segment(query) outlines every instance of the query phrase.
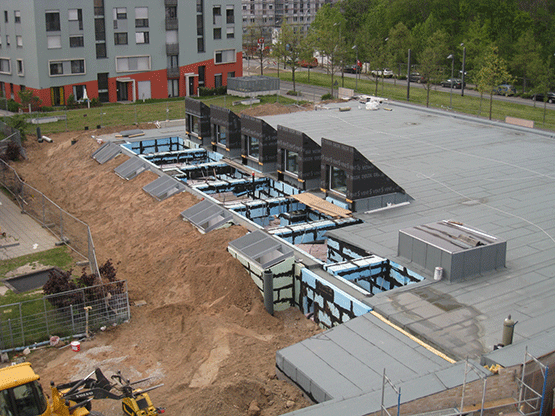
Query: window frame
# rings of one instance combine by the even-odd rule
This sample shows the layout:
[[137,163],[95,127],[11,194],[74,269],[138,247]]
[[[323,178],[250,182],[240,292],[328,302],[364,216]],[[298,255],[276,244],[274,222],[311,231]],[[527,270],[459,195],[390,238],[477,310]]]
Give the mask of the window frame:
[[[17,72],[18,76],[24,76],[24,63],[23,59],[16,59],[17,68]],[[20,69],[21,67],[21,71]]]
[[[70,48],[83,47],[84,47],[84,35],[70,35],[69,38],[69,44]],[[79,43],[77,44],[72,44],[72,39],[81,39],[81,41],[76,43]]]
[[[48,10],[46,11],[45,12],[45,22],[46,32],[57,32],[61,31],[61,24],[60,11],[58,10]],[[56,23],[56,18],[49,22],[48,16],[50,15],[55,16],[56,14],[57,18],[57,22]]]
[[[128,45],[128,32],[114,32],[114,45],[118,46],[123,45]],[[122,39],[119,38],[125,35],[125,43],[123,43]]]
[[2,65],[0,62],[0,74],[4,74],[11,75],[12,73],[12,71],[11,58],[7,57],[0,57],[0,61],[4,61],[7,62],[8,67],[8,71],[2,71]]

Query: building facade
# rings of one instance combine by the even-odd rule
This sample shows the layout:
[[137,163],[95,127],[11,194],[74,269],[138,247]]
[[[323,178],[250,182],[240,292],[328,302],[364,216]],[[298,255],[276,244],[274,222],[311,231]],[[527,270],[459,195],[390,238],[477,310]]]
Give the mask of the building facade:
[[240,0],[152,0],[31,0],[27,1],[3,0],[0,6],[0,91],[4,97],[18,99],[17,92],[22,89],[32,89],[42,100],[42,105],[55,106],[66,104],[70,94],[76,100],[97,98],[102,102],[125,102],[145,99],[197,95],[199,87],[212,88],[227,85],[227,77],[242,76]]

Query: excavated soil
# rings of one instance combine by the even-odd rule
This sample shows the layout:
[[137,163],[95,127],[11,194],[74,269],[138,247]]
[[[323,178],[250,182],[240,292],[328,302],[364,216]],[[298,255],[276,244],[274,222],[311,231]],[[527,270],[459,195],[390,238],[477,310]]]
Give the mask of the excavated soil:
[[[131,380],[153,377],[151,384],[165,384],[150,393],[155,405],[165,407],[169,415],[251,415],[269,416],[282,414],[310,405],[297,388],[275,377],[275,351],[305,339],[321,330],[294,308],[270,315],[265,311],[260,293],[241,265],[226,250],[228,242],[246,234],[246,228],[235,226],[202,235],[179,215],[182,211],[199,201],[190,193],[182,193],[160,202],[143,191],[142,187],[156,178],[152,172],[146,172],[129,181],[118,178],[113,169],[125,160],[121,155],[101,166],[90,155],[100,146],[91,135],[101,136],[109,131],[88,131],[52,135],[53,143],[39,143],[30,136],[27,141],[28,160],[13,164],[26,182],[45,193],[51,200],[90,225],[99,264],[109,259],[116,265],[118,278],[127,280],[131,305],[131,321],[95,334],[92,340],[82,342],[80,352],[73,352],[70,347],[37,349],[27,357],[41,378],[46,391],[51,380],[60,383],[83,377],[99,366],[108,376],[119,370]],[[122,414],[120,402],[109,400],[96,400],[92,408],[109,416]],[[133,306],[137,301],[146,301],[144,306]]]

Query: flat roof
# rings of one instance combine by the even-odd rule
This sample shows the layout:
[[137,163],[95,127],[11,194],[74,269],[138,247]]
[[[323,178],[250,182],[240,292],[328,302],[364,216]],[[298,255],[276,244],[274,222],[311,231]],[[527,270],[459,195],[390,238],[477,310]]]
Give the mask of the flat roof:
[[[555,329],[555,320],[551,319],[555,308],[555,288],[551,280],[555,273],[555,164],[555,134],[399,103],[388,102],[377,111],[366,110],[357,101],[333,105],[330,109],[263,117],[271,126],[283,125],[303,132],[319,143],[322,137],[353,146],[414,198],[411,203],[395,208],[357,214],[363,223],[328,233],[429,277],[429,273],[397,255],[398,230],[448,219],[454,219],[507,241],[506,268],[464,281],[453,283],[429,280],[411,287],[381,293],[368,299],[368,303],[377,311],[455,357],[479,357],[501,342],[502,322],[510,314],[518,324],[515,329],[514,341],[531,339],[547,330]],[[429,301],[438,298],[448,299],[452,307],[447,311]],[[340,106],[349,106],[351,111],[337,111]],[[383,111],[384,106],[392,111]]]

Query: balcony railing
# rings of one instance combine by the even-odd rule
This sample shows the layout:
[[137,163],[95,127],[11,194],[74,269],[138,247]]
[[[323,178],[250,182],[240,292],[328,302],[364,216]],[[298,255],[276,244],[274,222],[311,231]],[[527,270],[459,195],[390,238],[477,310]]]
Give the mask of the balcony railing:
[[167,78],[170,79],[179,79],[180,75],[180,69],[178,68],[167,68]]
[[179,52],[179,43],[167,43],[166,46],[166,54],[169,55],[177,55]]
[[165,26],[166,30],[174,30],[178,29],[178,19],[176,18],[166,18],[165,22]]

